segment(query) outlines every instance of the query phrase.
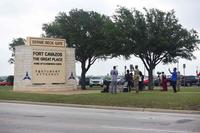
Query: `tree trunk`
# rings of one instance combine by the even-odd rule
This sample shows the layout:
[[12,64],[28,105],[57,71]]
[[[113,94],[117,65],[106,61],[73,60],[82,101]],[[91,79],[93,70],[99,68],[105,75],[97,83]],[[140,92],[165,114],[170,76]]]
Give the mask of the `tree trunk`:
[[153,90],[154,87],[153,82],[153,69],[150,68],[148,71],[148,76],[149,74],[148,78],[149,82],[148,87],[149,90]]
[[86,77],[85,79],[87,70],[85,64],[86,66],[86,62],[81,62],[81,70],[82,68],[81,77],[81,89],[85,90],[86,88]]
[[82,68],[81,77],[81,89],[85,90],[86,88],[86,82],[85,77],[86,73],[85,70],[84,72]]

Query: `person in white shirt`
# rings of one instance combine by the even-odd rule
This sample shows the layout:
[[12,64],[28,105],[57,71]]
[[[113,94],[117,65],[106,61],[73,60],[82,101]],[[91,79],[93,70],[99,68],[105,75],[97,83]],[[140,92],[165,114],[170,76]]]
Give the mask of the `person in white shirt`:
[[113,68],[110,73],[111,77],[111,88],[110,92],[113,94],[114,92],[116,95],[117,91],[117,81],[118,71],[116,70],[116,66],[113,66]]

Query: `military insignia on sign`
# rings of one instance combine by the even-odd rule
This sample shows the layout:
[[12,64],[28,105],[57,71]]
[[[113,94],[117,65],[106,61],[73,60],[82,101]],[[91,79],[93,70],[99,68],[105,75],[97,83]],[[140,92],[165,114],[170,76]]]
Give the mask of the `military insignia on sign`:
[[73,72],[71,72],[71,74],[69,78],[67,79],[75,79],[74,74],[73,76]]
[[26,74],[24,78],[22,79],[24,80],[29,79],[27,80],[31,80],[31,79],[28,74],[28,72],[26,72]]

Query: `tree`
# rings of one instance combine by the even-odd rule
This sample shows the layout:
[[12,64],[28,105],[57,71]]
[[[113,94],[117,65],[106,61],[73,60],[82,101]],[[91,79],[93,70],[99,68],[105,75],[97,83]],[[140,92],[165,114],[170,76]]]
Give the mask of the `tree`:
[[109,44],[106,40],[106,30],[110,28],[112,24],[112,22],[109,17],[100,14],[96,12],[90,11],[86,11],[74,9],[69,12],[69,15],[63,12],[59,13],[59,15],[55,17],[55,19],[52,23],[46,24],[43,25],[43,29],[45,32],[45,36],[49,37],[62,38],[66,39],[69,46],[67,47],[74,47],[75,49],[75,56],[76,60],[80,62],[82,71],[81,74],[81,87],[82,89],[86,89],[85,84],[85,77],[86,73],[96,60],[100,58],[105,58],[105,54],[106,46]]
[[144,64],[146,69],[147,69],[150,83],[149,85],[149,89],[153,89],[153,71],[157,65],[161,62],[166,63],[176,62],[177,57],[184,58],[190,60],[194,58],[193,51],[199,48],[196,46],[199,42],[198,36],[196,31],[192,30],[188,31],[187,29],[183,28],[181,24],[179,24],[174,11],[164,12],[157,9],[151,9],[149,10],[145,9],[145,14],[135,9],[131,10],[124,7],[120,7],[116,12],[116,15],[114,16],[114,20],[119,33],[117,38],[118,40],[118,44],[121,48],[120,54],[124,55],[126,57],[130,57],[132,54],[141,59]]
[[11,50],[12,52],[11,58],[7,61],[11,64],[13,64],[15,61],[14,56],[15,58],[15,47],[21,45],[25,45],[25,39],[21,38],[15,38],[17,39],[13,39],[11,43],[9,45],[9,50]]

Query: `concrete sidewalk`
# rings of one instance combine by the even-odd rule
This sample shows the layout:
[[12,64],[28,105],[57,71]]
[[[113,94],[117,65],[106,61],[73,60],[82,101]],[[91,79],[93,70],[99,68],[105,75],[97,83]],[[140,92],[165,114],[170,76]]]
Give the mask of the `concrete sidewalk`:
[[105,106],[89,105],[72,104],[59,103],[55,103],[39,102],[22,101],[10,100],[0,100],[0,102],[11,103],[28,104],[42,105],[53,106],[58,106],[71,107],[86,108],[103,109],[120,110],[133,111],[137,111],[154,112],[170,113],[174,113],[191,114],[200,114],[200,111],[192,110],[176,110],[166,109],[150,108],[143,108],[127,107],[123,107],[109,106]]

